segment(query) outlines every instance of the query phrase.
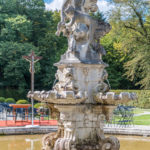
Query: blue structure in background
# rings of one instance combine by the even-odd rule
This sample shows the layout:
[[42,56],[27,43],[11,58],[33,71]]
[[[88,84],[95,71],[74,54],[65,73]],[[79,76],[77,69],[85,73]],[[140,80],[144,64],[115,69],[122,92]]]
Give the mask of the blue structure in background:
[[135,107],[131,106],[127,106],[119,105],[114,111],[114,118],[113,116],[112,124],[117,125],[123,125],[125,126],[134,125],[134,118],[133,120],[134,114],[134,110],[133,108]]
[[[25,109],[23,108],[16,108],[16,112],[14,117],[13,112],[13,107],[10,107],[8,103],[0,103],[0,120],[13,120],[13,118],[16,118],[16,121],[18,117],[20,121],[21,120],[25,120],[26,116],[27,117],[30,119],[31,119],[32,109],[32,107],[29,107],[28,109],[29,115],[27,115],[29,116],[25,115]],[[50,112],[49,114],[49,110],[43,109],[43,110],[38,112],[38,109],[34,108],[34,113],[37,118],[37,116],[41,117],[42,114],[42,117],[46,117],[45,116],[49,118]]]

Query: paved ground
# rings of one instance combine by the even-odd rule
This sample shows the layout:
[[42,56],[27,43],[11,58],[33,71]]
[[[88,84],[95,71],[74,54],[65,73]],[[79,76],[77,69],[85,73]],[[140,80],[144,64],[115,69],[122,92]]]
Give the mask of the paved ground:
[[139,116],[146,115],[150,115],[150,112],[145,112],[143,113],[133,115],[135,116]]

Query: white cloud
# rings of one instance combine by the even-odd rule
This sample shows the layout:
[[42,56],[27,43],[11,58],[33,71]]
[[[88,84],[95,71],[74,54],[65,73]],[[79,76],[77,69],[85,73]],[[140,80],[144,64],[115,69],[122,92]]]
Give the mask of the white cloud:
[[[63,2],[63,0],[52,0],[54,1],[48,4],[49,3],[45,3],[46,9],[47,10],[57,10],[55,9],[60,10]],[[105,0],[99,0],[97,4],[99,8],[100,11],[104,13],[105,13],[111,9],[112,8],[112,4],[111,6],[110,3]]]
[[99,8],[99,10],[105,14],[106,13],[109,11],[110,11],[110,8],[111,10],[114,6],[107,1],[105,0],[99,0],[97,4]]
[[49,3],[45,3],[46,9],[47,10],[53,10],[53,11],[57,9],[58,10],[60,10],[62,6],[63,0],[52,0],[54,1],[48,4]]

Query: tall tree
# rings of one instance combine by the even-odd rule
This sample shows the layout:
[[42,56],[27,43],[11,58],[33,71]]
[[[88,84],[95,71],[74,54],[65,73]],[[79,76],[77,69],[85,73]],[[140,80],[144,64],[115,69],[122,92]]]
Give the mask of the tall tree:
[[119,28],[116,30],[121,30],[119,29],[124,28],[126,35],[124,33],[124,37],[122,41],[122,49],[126,50],[127,48],[129,56],[129,60],[125,65],[126,70],[126,74],[131,81],[136,81],[136,85],[140,85],[142,87],[146,89],[150,89],[150,77],[149,73],[150,67],[150,58],[149,60],[150,54],[149,48],[150,46],[150,2],[146,0],[112,0],[115,6],[116,6],[114,11],[113,9],[113,15],[111,15],[111,22],[112,20],[119,23]]
[[36,64],[35,81],[35,89],[44,89],[48,90],[52,87],[54,80],[56,69],[53,64],[59,60],[60,56],[67,48],[67,40],[63,37],[57,37],[55,34],[57,28],[57,24],[60,19],[60,13],[56,11],[54,12],[49,11],[45,11],[45,6],[43,0],[25,0],[27,1],[21,0],[0,0],[0,63],[0,89],[15,89],[24,93],[27,88],[29,91],[30,85],[30,81],[29,64],[22,59],[22,55],[28,55],[33,49],[37,55],[40,55],[44,58]]
[[124,74],[125,72],[124,65],[128,60],[129,59],[128,52],[126,49],[122,50],[123,49],[123,45],[122,41],[124,40],[124,35],[126,35],[126,32],[124,28],[120,28],[119,30],[120,23],[112,22],[110,22],[112,27],[112,29],[109,34],[108,34],[104,37],[101,39],[101,43],[104,47],[107,53],[105,57],[104,55],[104,61],[110,65],[108,66],[110,67],[106,68],[108,72],[109,76],[108,75],[108,79],[110,82],[111,88],[114,89],[135,89],[134,82],[130,82]]

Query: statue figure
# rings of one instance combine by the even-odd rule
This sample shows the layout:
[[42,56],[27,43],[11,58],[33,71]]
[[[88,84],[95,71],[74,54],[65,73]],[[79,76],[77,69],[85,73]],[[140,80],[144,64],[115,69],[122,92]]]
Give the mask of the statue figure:
[[73,56],[80,60],[82,62],[87,61],[91,59],[95,59],[95,61],[100,62],[102,61],[102,56],[106,54],[106,52],[102,46],[100,44],[100,38],[110,31],[111,28],[109,24],[102,21],[99,21],[93,18],[89,15],[89,12],[93,12],[97,11],[98,7],[97,6],[97,0],[64,0],[63,3],[61,14],[61,21],[58,23],[56,35],[60,36],[61,31],[68,39],[68,50],[65,55],[64,59],[70,57],[71,61],[73,57]]
[[65,12],[65,9],[70,5],[72,5],[76,10],[81,11],[88,13],[89,11],[94,12],[96,12],[98,8],[97,5],[97,0],[63,0],[62,8],[61,13],[61,23],[65,23],[67,18],[64,12]]
[[89,39],[91,44],[94,38],[94,32],[98,26],[98,24],[97,20],[94,20],[91,16],[84,14],[79,11],[75,10],[76,9],[72,6],[69,6],[65,11],[66,15],[70,20],[70,22],[65,24],[67,28],[68,27],[74,26],[73,25],[74,23],[79,24],[77,23],[82,23],[88,26],[90,35]]
[[71,4],[71,0],[63,0],[63,3],[61,13],[61,23],[65,23],[66,21],[66,16],[64,12],[64,11],[67,7],[67,6]]
[[76,9],[81,11],[81,8],[83,5],[84,0],[63,0],[63,3],[61,13],[61,23],[65,23],[67,18],[65,14],[65,10],[67,7],[71,5]]
[[63,138],[64,134],[64,127],[61,123],[59,124],[58,125],[58,131],[57,132],[53,132],[45,135],[42,139],[42,143],[43,147],[42,150],[53,150],[53,148],[57,139],[59,138]]
[[98,0],[84,0],[83,5],[84,12],[88,13],[91,12],[96,12],[98,10],[97,1]]

